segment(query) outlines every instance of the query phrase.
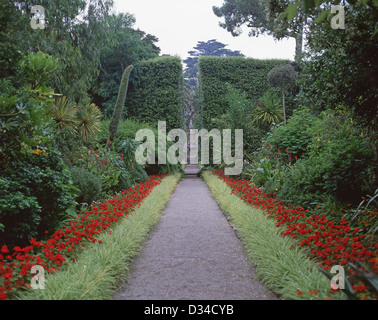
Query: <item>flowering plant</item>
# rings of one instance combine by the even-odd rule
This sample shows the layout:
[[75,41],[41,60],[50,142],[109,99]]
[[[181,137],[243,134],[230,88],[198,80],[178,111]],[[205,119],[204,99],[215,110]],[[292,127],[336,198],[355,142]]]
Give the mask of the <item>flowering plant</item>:
[[[263,209],[265,214],[270,218],[275,219],[277,227],[283,228],[282,235],[293,238],[293,246],[304,247],[308,249],[308,255],[317,262],[318,266],[326,270],[330,270],[332,266],[337,265],[346,266],[350,263],[363,262],[376,274],[378,271],[378,245],[375,240],[374,235],[370,234],[366,234],[362,228],[353,227],[343,218],[338,222],[330,221],[325,214],[319,215],[311,214],[310,210],[299,207],[287,206],[279,200],[267,196],[260,188],[251,186],[249,181],[237,179],[225,176],[220,170],[213,170],[213,174],[215,174],[231,188],[233,193],[237,195],[245,202],[253,207]],[[365,284],[359,283],[353,286],[354,290],[362,297],[374,297],[375,292],[369,292]],[[377,214],[376,208],[371,210]]]
[[132,213],[151,192],[153,188],[160,184],[166,175],[159,176],[155,176],[150,176],[146,182],[137,184],[134,188],[127,189],[106,201],[93,204],[91,210],[86,212],[76,220],[69,222],[67,226],[55,231],[47,241],[39,241],[33,238],[30,241],[30,245],[22,248],[18,246],[14,247],[12,251],[5,245],[1,246],[0,251],[0,299],[10,299],[18,290],[30,287],[30,271],[33,266],[37,265],[42,266],[47,273],[56,272],[63,266],[65,261],[70,260],[74,261],[82,248],[88,243],[101,243],[97,236],[125,217]]

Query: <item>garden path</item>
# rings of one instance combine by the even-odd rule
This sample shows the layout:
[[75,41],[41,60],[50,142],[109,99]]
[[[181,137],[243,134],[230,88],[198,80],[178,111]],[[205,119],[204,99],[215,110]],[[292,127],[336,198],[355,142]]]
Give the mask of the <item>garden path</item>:
[[253,266],[249,262],[242,245],[228,221],[219,208],[205,182],[197,176],[199,169],[197,165],[187,165],[185,169],[186,177],[181,180],[164,211],[160,222],[150,234],[144,247],[134,262],[126,285],[118,291],[113,298],[117,300],[267,300],[278,299],[275,295],[268,291],[261,283],[254,279],[255,273]]

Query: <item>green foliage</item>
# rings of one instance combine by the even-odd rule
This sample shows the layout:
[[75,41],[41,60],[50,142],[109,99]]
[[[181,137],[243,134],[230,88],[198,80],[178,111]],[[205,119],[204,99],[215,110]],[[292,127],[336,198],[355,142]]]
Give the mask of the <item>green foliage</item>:
[[[378,56],[377,25],[378,17],[377,2],[364,0],[346,1],[343,7],[345,11],[345,30],[331,28],[331,20],[335,15],[330,13],[330,9],[335,1],[316,1],[313,6],[309,6],[307,13],[308,22],[306,35],[309,50],[306,56],[307,62],[302,65],[301,85],[303,89],[299,98],[302,104],[311,105],[313,109],[320,111],[331,109],[336,110],[343,109],[353,112],[354,120],[365,128],[376,154],[376,162],[378,154],[377,142],[378,104],[378,92],[375,80],[378,76]],[[323,11],[327,13],[321,19],[315,20]]]
[[84,143],[88,142],[90,138],[95,138],[97,133],[100,131],[100,127],[102,115],[101,110],[94,104],[92,103],[79,107],[76,116],[81,142]]
[[1,198],[0,215],[2,224],[5,226],[4,234],[1,234],[1,242],[13,244],[25,243],[29,237],[33,237],[40,238],[44,236],[45,229],[52,232],[65,217],[65,213],[67,209],[74,205],[74,200],[75,192],[71,183],[71,176],[60,158],[60,154],[50,148],[46,148],[44,152],[36,150],[24,157],[23,161],[13,162],[8,165],[6,170],[2,171],[0,180],[2,185],[1,192]]
[[139,77],[137,84],[130,84],[128,96],[126,103],[127,113],[130,119],[148,122],[154,126],[157,126],[158,121],[167,121],[167,131],[176,128],[181,128],[183,125],[183,73],[181,60],[177,57],[160,57],[155,59],[144,61],[134,67],[137,69]]
[[[19,60],[21,59],[21,53],[19,49],[20,41],[20,37],[22,39],[23,33],[19,31],[23,29],[22,16],[20,11],[16,7],[12,1],[0,1],[0,36],[1,40],[0,45],[0,77],[11,77],[16,75],[18,67]],[[12,30],[17,30],[20,32],[9,32]]]
[[[111,146],[115,150],[125,141],[130,141],[134,140],[137,132],[142,129],[148,129],[153,131],[157,137],[157,126],[153,126],[145,122],[136,120],[125,119],[125,120],[120,122],[116,135],[111,142]],[[108,143],[109,135],[109,130],[110,120],[106,119],[101,121],[100,131],[97,136],[97,142],[101,145],[105,145]]]
[[82,151],[82,155],[80,159],[78,159],[76,163],[72,163],[73,166],[78,166],[86,169],[101,179],[104,193],[104,195],[108,195],[112,192],[114,188],[118,183],[118,178],[120,174],[120,170],[119,169],[122,165],[121,161],[121,157],[114,152],[105,147],[101,147],[96,150],[92,149],[87,149]]
[[294,86],[296,79],[298,75],[294,67],[291,64],[287,63],[286,64],[278,65],[273,68],[268,74],[268,79],[272,86],[281,88],[282,97],[283,115],[284,121],[286,124],[286,118],[285,95],[285,91],[290,88]]
[[286,175],[290,168],[285,164],[276,159],[268,158],[263,158],[259,161],[255,161],[252,164],[253,168],[252,170],[248,169],[244,173],[249,176],[252,182],[256,186],[263,186],[265,194],[276,194],[279,189],[280,189],[284,183]]
[[278,87],[284,90],[294,85],[295,81],[297,77],[297,73],[295,69],[291,64],[287,63],[279,65],[278,65],[273,68],[272,69],[268,74],[268,78],[270,83],[275,87]]
[[[5,232],[1,236],[6,241],[13,244],[26,241],[30,237],[42,237],[45,230],[51,231],[64,219],[66,210],[74,204],[74,193],[69,174],[62,160],[62,155],[55,149],[55,138],[54,121],[49,112],[53,104],[54,91],[45,84],[52,79],[57,66],[57,61],[43,52],[27,54],[20,63],[19,84],[24,86],[17,88],[13,87],[10,81],[1,81],[0,104],[1,108],[0,117],[0,137],[1,145],[0,150],[1,158],[0,165],[1,169],[0,174],[2,186],[1,225]],[[19,206],[15,201],[20,201]]]
[[351,124],[351,119],[342,114],[338,115],[328,113],[318,120],[310,131],[312,135],[312,142],[308,145],[309,157],[298,161],[288,175],[284,184],[279,194],[281,199],[290,200],[297,204],[304,206],[308,206],[314,202],[330,202],[335,200],[342,202],[356,203],[360,200],[361,196],[371,191],[373,175],[372,174],[373,154],[366,138],[361,137],[360,130]]
[[185,80],[189,86],[196,87],[198,86],[198,63],[199,57],[204,56],[231,57],[230,56],[245,56],[239,51],[233,51],[224,47],[228,46],[213,39],[206,42],[200,41],[198,43],[194,48],[194,50],[189,51],[190,56],[186,60],[182,61],[186,64],[186,67],[184,73]]
[[212,119],[212,126],[220,130],[227,129],[235,130],[236,129],[243,129],[244,154],[249,154],[253,152],[257,149],[264,134],[264,130],[255,125],[253,118],[254,107],[252,103],[248,98],[246,93],[227,83],[225,86],[226,91],[225,98],[228,104],[226,113],[216,118]]
[[257,102],[252,114],[252,120],[260,127],[269,127],[273,124],[280,124],[283,120],[283,113],[279,101],[280,101],[278,96],[273,90],[268,90]]
[[51,56],[39,50],[37,53],[30,52],[20,63],[21,72],[24,76],[25,81],[30,85],[33,90],[47,83],[53,79],[59,66],[59,61]]
[[67,97],[63,96],[56,98],[55,103],[49,111],[49,113],[53,118],[55,123],[58,130],[61,130],[65,128],[69,129],[72,132],[76,132],[76,127],[78,123],[77,116],[76,118],[78,109],[76,105],[71,102]]
[[1,243],[5,243],[10,242],[14,244],[20,241],[25,241],[30,236],[37,236],[36,227],[41,221],[40,213],[42,209],[36,197],[22,192],[22,184],[16,181],[12,181],[10,178],[4,177],[0,177],[0,214],[2,229],[0,232]]
[[[54,91],[41,81],[48,81],[52,76],[46,71],[51,69],[48,67],[44,68],[44,63],[50,66],[55,66],[56,61],[45,55],[41,53],[37,54],[29,54],[20,64],[28,67],[22,68],[20,83],[25,83],[25,87],[15,88],[10,81],[4,80],[0,82],[0,140],[1,144],[0,149],[1,158],[0,163],[0,168],[4,168],[14,161],[21,161],[23,157],[28,151],[38,149],[38,144],[51,144],[54,138],[52,135],[52,129],[53,123],[51,118],[48,114],[49,109],[52,105]],[[35,73],[38,69],[42,74],[41,76]],[[38,67],[34,68],[37,60]]]
[[279,125],[273,128],[267,139],[266,148],[270,144],[273,148],[283,150],[281,151],[289,150],[293,159],[302,157],[307,151],[308,146],[312,139],[312,135],[309,130],[314,124],[317,118],[311,111],[309,108],[302,107],[294,111],[293,116],[288,121],[287,125]]
[[125,70],[122,77],[120,85],[117,99],[112,118],[110,122],[109,128],[110,138],[113,139],[117,133],[118,127],[122,117],[128,88],[130,74],[134,67],[130,64]]
[[79,203],[86,203],[89,205],[94,201],[98,200],[100,196],[102,189],[102,183],[101,179],[87,169],[76,167],[71,167],[70,171],[73,183],[73,184],[78,190],[76,200]]
[[199,74],[199,84],[201,92],[202,108],[199,113],[200,120],[202,127],[210,129],[212,126],[211,119],[212,119],[227,112],[228,102],[226,96],[225,83],[228,83],[245,93],[247,99],[253,102],[262,96],[270,87],[267,77],[268,72],[276,65],[286,62],[282,60],[258,60],[249,58],[233,57],[222,58],[220,57],[201,57],[198,62]]
[[[133,15],[126,13],[120,13],[111,15],[105,19],[109,36],[111,40],[109,45],[101,47],[101,70],[93,89],[93,101],[102,108],[105,118],[110,118],[113,113],[119,89],[120,80],[126,67],[130,65],[135,65],[142,61],[154,58],[158,56],[160,50],[155,44],[159,39],[138,29],[133,29],[136,20]],[[135,68],[130,76],[130,83],[135,83],[138,76]]]
[[4,6],[4,13],[9,14],[2,29],[0,26],[1,39],[6,34],[4,45],[1,46],[0,53],[12,53],[8,56],[11,60],[6,59],[4,64],[6,71],[5,75],[10,74],[14,79],[14,83],[18,82],[17,75],[14,71],[18,59],[24,53],[42,51],[52,56],[60,61],[58,72],[59,76],[52,79],[50,85],[59,92],[65,95],[75,102],[87,100],[89,89],[98,75],[100,52],[104,46],[109,44],[109,34],[104,19],[109,13],[113,4],[113,0],[68,0],[56,1],[42,0],[37,3],[45,8],[45,29],[32,30],[30,23],[32,6],[36,4],[29,1],[1,1],[9,3]]

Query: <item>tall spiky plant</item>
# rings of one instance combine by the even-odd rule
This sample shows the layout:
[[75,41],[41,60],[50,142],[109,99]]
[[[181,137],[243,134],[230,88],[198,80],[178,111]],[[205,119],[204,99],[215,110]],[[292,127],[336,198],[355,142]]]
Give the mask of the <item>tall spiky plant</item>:
[[96,137],[96,133],[101,131],[100,127],[101,125],[102,112],[96,105],[92,103],[81,107],[79,109],[76,116],[77,117],[78,127],[82,144],[88,142],[91,137],[94,138]]
[[115,107],[112,118],[110,122],[109,128],[110,138],[111,140],[116,135],[118,128],[122,115],[125,102],[126,98],[130,74],[133,68],[132,64],[125,69],[125,70],[123,74]]
[[267,91],[257,102],[251,116],[253,121],[260,127],[269,127],[273,123],[277,124],[282,122],[283,118],[283,111],[280,107],[279,99],[276,95],[269,91]]
[[66,128],[72,132],[76,132],[76,129],[78,122],[76,115],[79,108],[73,103],[65,96],[61,96],[56,98],[54,104],[50,110],[49,113],[53,118],[57,126],[58,131]]

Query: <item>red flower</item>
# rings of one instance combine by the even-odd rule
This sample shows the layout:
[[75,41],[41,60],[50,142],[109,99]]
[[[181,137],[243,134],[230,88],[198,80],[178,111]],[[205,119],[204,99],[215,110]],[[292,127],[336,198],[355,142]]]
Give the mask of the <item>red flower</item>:
[[5,245],[4,244],[1,248],[0,252],[3,254],[5,254],[9,253],[8,247]]
[[[138,207],[143,200],[149,195],[154,187],[160,184],[166,175],[156,176],[150,176],[148,180],[122,192],[121,196],[117,196],[102,203],[99,201],[93,205],[90,211],[84,213],[78,221],[70,221],[67,226],[59,230],[55,231],[47,241],[36,241],[33,237],[30,241],[31,245],[23,248],[17,247],[13,248],[13,253],[9,254],[8,246],[2,246],[0,250],[0,277],[3,284],[0,288],[0,299],[9,298],[14,288],[23,287],[28,286],[29,281],[25,281],[32,265],[40,265],[44,267],[47,272],[57,272],[66,260],[74,260],[75,249],[83,247],[88,242],[102,243],[95,237],[119,221],[120,217],[125,217]],[[108,234],[112,233],[108,230]]]
[[[376,249],[378,249],[378,245],[372,236],[364,234],[362,229],[356,228],[352,229],[348,222],[344,219],[337,223],[328,220],[326,215],[312,215],[310,211],[300,207],[295,208],[286,206],[277,199],[270,198],[260,190],[262,189],[251,186],[248,181],[226,177],[221,170],[214,170],[213,174],[217,175],[219,179],[223,180],[231,189],[231,193],[239,196],[245,202],[253,207],[263,209],[262,214],[267,216],[276,220],[275,226],[283,228],[282,235],[294,238],[298,238],[297,246],[308,247],[309,257],[320,261],[319,265],[328,270],[335,265],[345,265],[351,262],[361,261],[368,264],[374,272],[378,272],[378,262]],[[356,290],[364,290],[364,287],[356,287]],[[376,208],[372,210],[376,213]]]

